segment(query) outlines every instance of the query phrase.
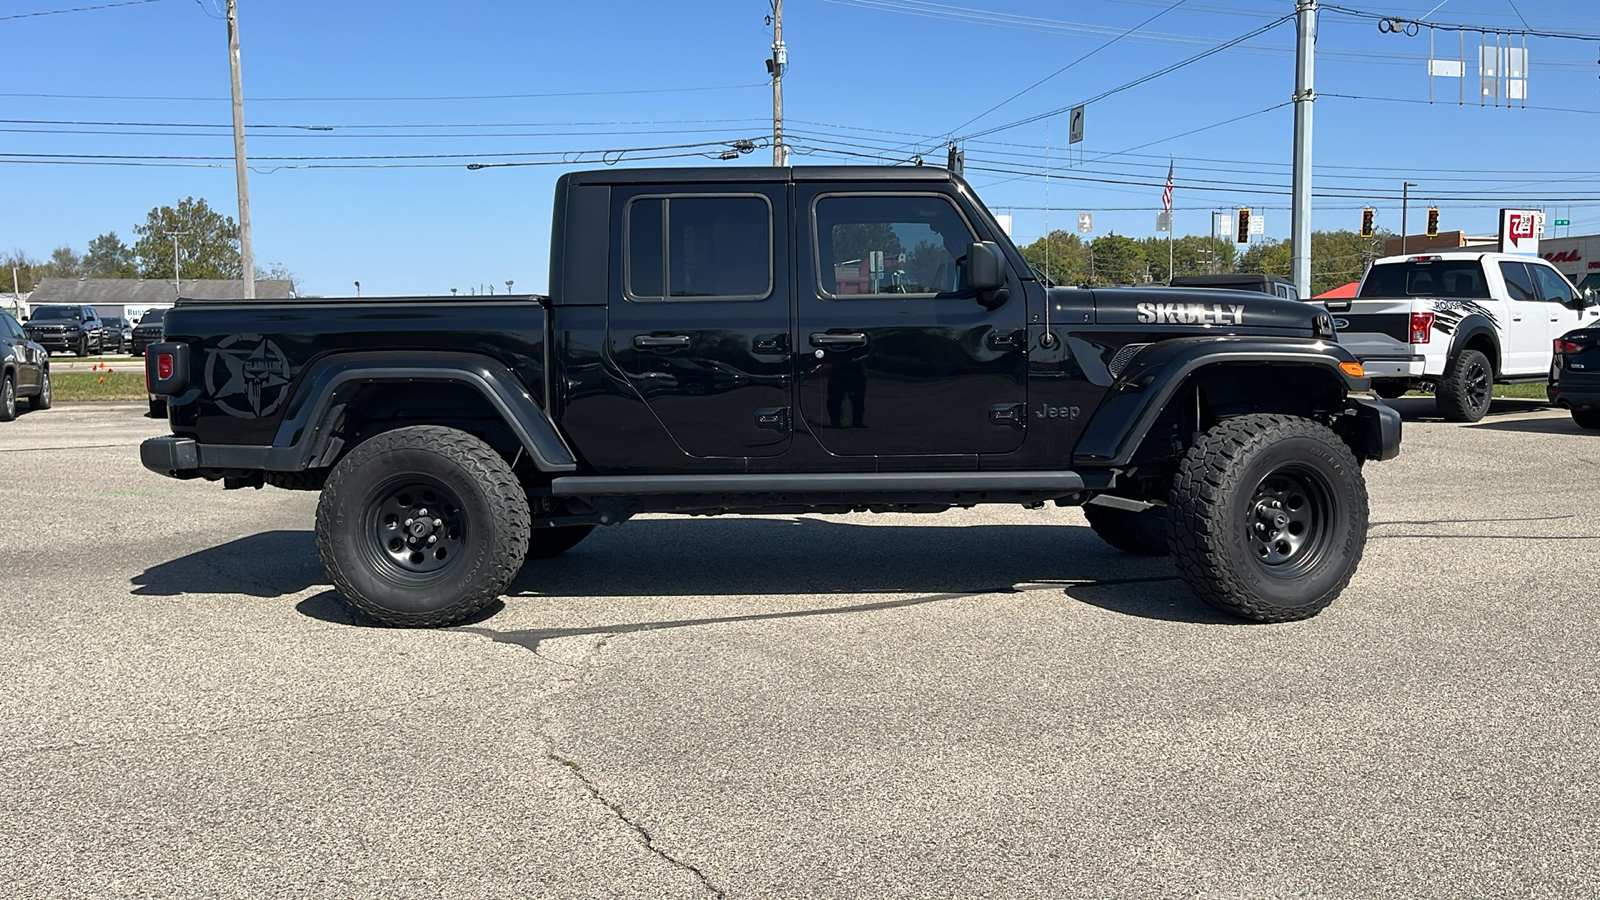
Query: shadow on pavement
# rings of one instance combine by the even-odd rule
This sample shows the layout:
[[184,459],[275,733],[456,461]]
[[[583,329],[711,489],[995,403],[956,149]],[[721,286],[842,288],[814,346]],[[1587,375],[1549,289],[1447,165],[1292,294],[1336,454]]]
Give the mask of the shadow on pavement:
[[317,555],[312,531],[270,531],[242,538],[155,565],[131,579],[134,596],[170,596],[198,593],[240,593],[256,597],[271,598],[297,593],[328,582]]
[[[1404,421],[1445,422],[1444,418],[1438,414],[1436,402],[1433,396],[1408,396],[1382,401],[1400,412]],[[1497,398],[1492,400],[1485,421],[1501,416],[1524,414],[1552,409],[1549,403],[1543,400],[1514,398]],[[1480,422],[1476,427],[1489,427]]]
[[[638,598],[639,621],[589,628],[532,633],[530,641],[583,633],[602,634],[725,622],[868,612],[978,595],[1040,590],[1123,615],[1198,624],[1250,624],[1206,606],[1182,584],[1170,560],[1133,557],[1108,548],[1086,526],[1057,524],[872,526],[809,517],[788,519],[758,518],[639,520],[598,532],[559,558],[529,561],[505,593],[508,601],[600,597]],[[239,539],[151,567],[133,579],[135,596],[167,596],[191,593],[239,593],[265,598],[287,596],[327,583],[310,531],[274,531]],[[719,596],[868,595],[891,595],[871,602],[709,619],[675,619],[667,598]],[[343,604],[331,589],[298,602],[297,609],[310,618],[354,626],[375,624]],[[491,619],[505,606],[496,601],[466,625]]]
[[1486,420],[1466,427],[1477,429],[1499,430],[1541,434],[1560,434],[1577,435],[1581,434],[1600,435],[1600,432],[1584,429],[1578,426],[1569,414],[1558,417],[1542,417],[1530,419],[1515,419],[1499,421]]

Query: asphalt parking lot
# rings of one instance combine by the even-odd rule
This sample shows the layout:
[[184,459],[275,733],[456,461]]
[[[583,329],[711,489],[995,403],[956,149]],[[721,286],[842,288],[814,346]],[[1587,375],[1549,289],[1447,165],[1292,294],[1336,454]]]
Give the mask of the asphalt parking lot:
[[1432,421],[1430,400],[1405,398],[1406,440],[1400,459],[1368,467],[1373,529],[1359,575],[1329,611],[1302,624],[1251,626],[1209,611],[1180,584],[1169,561],[1128,558],[1097,541],[1077,511],[991,507],[939,515],[638,520],[598,532],[563,558],[529,565],[503,603],[472,624],[440,632],[366,628],[343,609],[327,585],[310,536],[315,495],[166,480],[139,467],[137,442],[164,429],[133,405],[65,405],[0,425],[4,693],[0,708],[0,869],[17,897],[1422,897],[1593,897],[1600,893],[1600,592],[1591,565],[1600,546],[1600,436],[1533,402],[1504,401],[1473,427]]

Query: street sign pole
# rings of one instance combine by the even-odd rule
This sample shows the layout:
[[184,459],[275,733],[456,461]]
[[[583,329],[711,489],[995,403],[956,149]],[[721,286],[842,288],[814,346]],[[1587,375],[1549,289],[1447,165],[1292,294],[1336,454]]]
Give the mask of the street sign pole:
[[1312,167],[1312,105],[1316,97],[1313,86],[1316,13],[1318,9],[1318,0],[1297,0],[1297,53],[1294,132],[1294,162],[1292,180],[1292,279],[1301,297],[1311,297],[1311,189]]

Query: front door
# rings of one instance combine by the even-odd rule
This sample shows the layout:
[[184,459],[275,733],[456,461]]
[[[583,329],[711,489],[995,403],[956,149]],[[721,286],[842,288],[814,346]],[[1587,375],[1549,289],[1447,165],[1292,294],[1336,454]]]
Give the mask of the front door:
[[829,452],[838,455],[932,455],[1005,453],[1021,447],[1025,420],[1025,302],[1014,272],[1008,295],[979,297],[965,288],[965,255],[971,241],[994,239],[965,215],[952,193],[939,191],[895,192],[841,191],[802,186],[796,200],[801,222],[797,258],[801,271],[794,344],[798,368],[798,406],[803,424]]
[[1520,261],[1501,261],[1498,266],[1506,284],[1508,316],[1510,321],[1506,323],[1505,344],[1502,348],[1502,373],[1509,375],[1529,375],[1547,372],[1551,361],[1551,347],[1548,318],[1549,307],[1539,297],[1529,265]]
[[636,393],[685,455],[701,458],[777,456],[789,446],[792,381],[789,374],[790,290],[787,188],[781,185],[650,186],[614,192],[613,221],[621,221],[621,284],[608,307],[609,354]]

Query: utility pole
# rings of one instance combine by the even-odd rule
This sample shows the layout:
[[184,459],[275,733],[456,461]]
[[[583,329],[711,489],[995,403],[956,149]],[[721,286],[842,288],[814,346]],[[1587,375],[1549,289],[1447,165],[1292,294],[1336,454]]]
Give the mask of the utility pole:
[[179,257],[178,237],[187,235],[191,233],[190,231],[167,231],[166,234],[172,238],[173,244],[174,268],[175,292],[175,296],[181,296],[181,275]]
[[1407,251],[1407,242],[1408,228],[1407,224],[1408,210],[1409,205],[1408,198],[1409,187],[1417,186],[1415,183],[1403,182],[1402,217],[1402,232],[1401,255],[1405,255]]
[[1316,14],[1319,0],[1296,0],[1297,35],[1296,84],[1293,100],[1295,105],[1294,134],[1294,156],[1292,182],[1292,280],[1301,298],[1311,298],[1311,204],[1313,105],[1317,95],[1313,87]]
[[773,93],[773,166],[778,167],[787,166],[789,154],[783,140],[783,121],[782,80],[786,65],[786,49],[782,36],[782,0],[773,0],[774,41],[772,45],[772,56],[766,64],[772,77]]
[[246,299],[255,299],[252,242],[247,173],[242,97],[240,53],[236,0],[227,0],[226,13],[230,60],[232,103],[232,115],[243,275]]

